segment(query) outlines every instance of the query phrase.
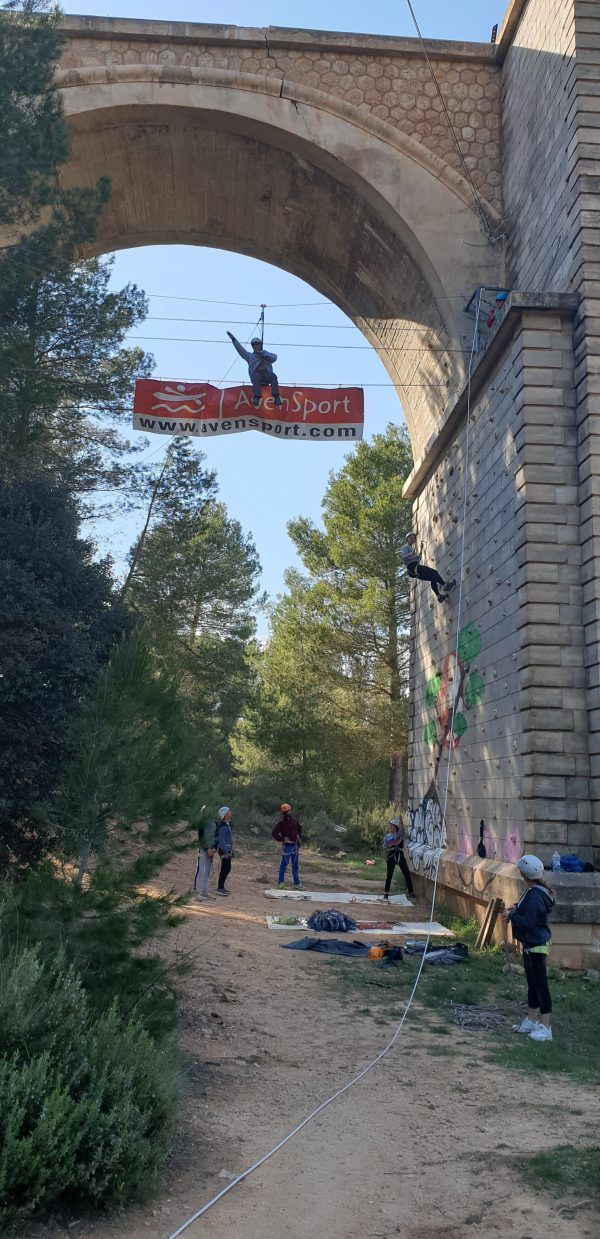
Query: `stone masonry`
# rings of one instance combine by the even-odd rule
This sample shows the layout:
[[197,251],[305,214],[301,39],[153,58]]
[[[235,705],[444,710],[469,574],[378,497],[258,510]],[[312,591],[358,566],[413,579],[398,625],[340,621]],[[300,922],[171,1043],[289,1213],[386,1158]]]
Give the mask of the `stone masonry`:
[[[200,24],[68,17],[64,23],[69,40],[62,59],[64,69],[132,63],[223,69],[257,75],[277,74],[288,80],[338,97],[412,136],[461,173],[462,164],[417,40],[268,28],[258,30],[208,26]],[[429,51],[468,164],[480,192],[498,207],[501,199],[500,145],[500,74],[492,46],[485,44],[448,44],[429,42]]]
[[[488,338],[484,328],[473,370],[465,523],[457,510],[463,491],[467,426],[465,393],[447,414],[409,482],[419,532],[445,574],[457,573],[464,527],[465,551],[458,657],[452,616],[415,589],[411,774],[414,862],[426,873],[440,840],[440,802],[445,799],[449,746],[453,745],[447,800],[447,845],[439,875],[449,901],[463,910],[471,900],[481,908],[492,893],[510,898],[511,864],[525,848],[549,860],[554,848],[596,861],[600,858],[600,711],[598,697],[598,502],[598,331],[600,298],[597,234],[600,181],[597,142],[600,105],[600,16],[597,5],[569,0],[521,0],[511,6],[501,35],[505,284],[515,290]],[[554,959],[568,965],[595,961],[600,940],[600,892],[595,878],[559,881]],[[445,735],[443,725],[456,695],[459,734]],[[488,860],[473,858],[481,825]]]

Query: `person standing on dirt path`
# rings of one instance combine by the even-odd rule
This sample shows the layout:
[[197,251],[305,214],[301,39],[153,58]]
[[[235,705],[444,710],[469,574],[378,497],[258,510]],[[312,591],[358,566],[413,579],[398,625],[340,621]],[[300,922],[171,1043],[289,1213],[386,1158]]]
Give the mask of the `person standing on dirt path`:
[[524,968],[528,987],[528,1013],[518,1024],[513,1026],[513,1031],[528,1035],[534,1041],[552,1041],[551,1020],[552,1005],[547,976],[547,965],[551,936],[548,919],[554,904],[554,897],[550,888],[543,879],[544,866],[540,859],[532,855],[523,855],[516,864],[526,882],[526,890],[517,903],[505,909],[503,917],[511,926],[514,937],[522,944]]
[[218,896],[227,896],[231,893],[225,884],[231,870],[233,854],[233,837],[231,824],[232,814],[229,806],[223,806],[219,809],[218,820],[215,825],[214,845],[221,860],[217,891]]
[[214,897],[209,895],[208,886],[214,858],[216,851],[214,840],[215,834],[215,823],[203,821],[198,824],[198,856],[194,882],[194,896],[199,901]]
[[280,808],[282,816],[272,831],[272,837],[282,844],[282,852],[278,876],[278,888],[283,889],[285,885],[285,874],[288,864],[291,860],[293,884],[295,889],[301,889],[299,874],[299,851],[301,844],[302,826],[300,822],[292,816],[291,804],[283,803]]
[[383,839],[383,849],[387,867],[384,896],[384,900],[388,902],[395,866],[399,867],[405,879],[408,898],[415,898],[411,875],[404,854],[404,832],[402,824],[398,817],[391,817],[388,826],[388,830]]

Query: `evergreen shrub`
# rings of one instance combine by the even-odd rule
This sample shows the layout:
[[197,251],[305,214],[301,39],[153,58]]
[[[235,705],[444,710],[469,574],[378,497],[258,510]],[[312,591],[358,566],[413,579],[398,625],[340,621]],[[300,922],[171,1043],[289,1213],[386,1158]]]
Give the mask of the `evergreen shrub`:
[[177,1080],[171,1041],[156,1043],[136,1018],[123,1019],[114,1005],[101,1014],[93,1014],[79,976],[59,955],[53,963],[43,963],[37,947],[13,948],[0,961],[0,1234],[9,1234],[38,1212],[71,1205],[120,1206],[150,1194],[159,1179],[169,1144],[170,1130],[177,1099]]

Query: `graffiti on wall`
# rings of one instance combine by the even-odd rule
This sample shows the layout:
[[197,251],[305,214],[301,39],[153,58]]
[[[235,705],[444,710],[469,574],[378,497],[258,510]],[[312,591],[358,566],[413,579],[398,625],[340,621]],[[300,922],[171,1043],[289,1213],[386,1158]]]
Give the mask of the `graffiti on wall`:
[[481,638],[478,628],[473,624],[468,624],[459,631],[457,651],[446,655],[441,668],[428,681],[426,692],[426,707],[435,712],[435,717],[430,718],[425,725],[423,736],[425,743],[435,749],[435,763],[434,778],[436,780],[442,753],[457,747],[468,728],[466,712],[481,702],[485,693],[485,683],[478,671],[472,668],[472,663],[481,651]]
[[[499,838],[495,828],[486,821],[484,825],[482,840],[485,846],[486,856],[490,859],[500,859],[507,863],[515,863],[523,853],[523,843],[519,823],[513,823],[510,827],[508,834]],[[468,859],[476,850],[476,837],[469,831],[467,825],[463,824],[459,830],[458,836],[457,859]]]
[[434,879],[442,852],[445,846],[446,829],[441,806],[437,793],[437,789],[432,785],[417,808],[409,811],[409,823],[408,850],[414,872],[422,872],[424,876]]
[[481,651],[481,636],[475,624],[469,623],[459,631],[456,651],[446,656],[441,667],[428,681],[426,692],[426,707],[431,714],[424,727],[423,738],[426,744],[434,750],[434,769],[432,781],[419,805],[408,813],[410,817],[408,848],[413,868],[430,878],[435,877],[440,856],[446,845],[447,831],[438,788],[438,774],[443,753],[447,752],[449,761],[451,754],[459,745],[468,727],[467,713],[483,700],[486,683],[472,664]]

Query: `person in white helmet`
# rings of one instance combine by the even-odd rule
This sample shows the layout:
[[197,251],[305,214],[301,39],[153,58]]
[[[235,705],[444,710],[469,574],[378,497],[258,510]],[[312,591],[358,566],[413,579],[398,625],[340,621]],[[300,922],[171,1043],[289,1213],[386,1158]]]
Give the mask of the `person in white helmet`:
[[552,1041],[551,1020],[552,1004],[547,975],[547,963],[551,939],[551,933],[548,921],[554,902],[554,896],[543,878],[544,866],[540,859],[532,855],[523,855],[516,864],[525,880],[526,890],[517,903],[503,911],[504,918],[511,926],[514,937],[522,944],[524,968],[528,987],[528,1013],[518,1024],[512,1027],[515,1032],[526,1034],[534,1041]]
[[388,829],[383,840],[383,849],[387,867],[384,896],[384,900],[388,901],[393,876],[396,865],[400,868],[406,883],[408,897],[414,899],[414,893],[411,875],[404,854],[404,832],[401,820],[397,817],[393,817],[389,820]]

